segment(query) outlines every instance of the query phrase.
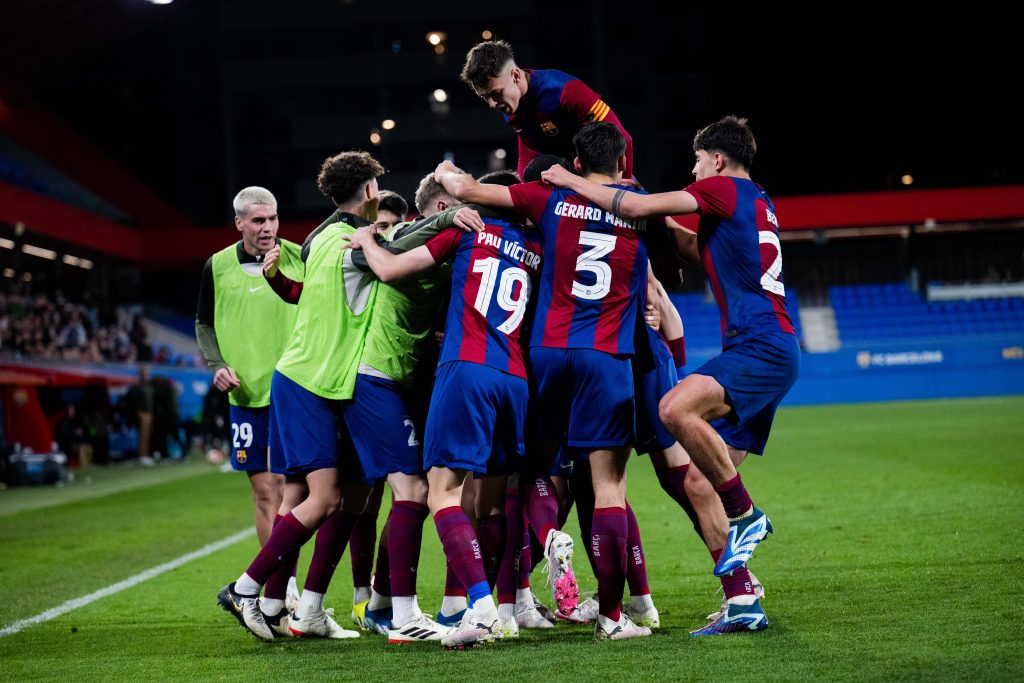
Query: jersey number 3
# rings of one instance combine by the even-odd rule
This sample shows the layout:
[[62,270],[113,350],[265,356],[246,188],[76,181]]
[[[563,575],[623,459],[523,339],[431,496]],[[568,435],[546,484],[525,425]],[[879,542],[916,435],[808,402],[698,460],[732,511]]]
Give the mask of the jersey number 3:
[[612,275],[611,267],[601,259],[613,251],[617,240],[617,236],[587,231],[581,231],[579,240],[579,244],[584,247],[592,247],[577,256],[576,270],[591,273],[595,276],[595,282],[589,285],[578,282],[574,280],[572,284],[572,294],[578,298],[590,300],[601,300],[610,292]]
[[[504,322],[497,326],[498,330],[508,335],[516,330],[523,320],[530,293],[530,280],[525,270],[514,267],[508,268],[501,273],[500,283],[497,276],[500,262],[497,258],[490,257],[476,260],[473,265],[473,273],[481,273],[481,281],[473,307],[486,318],[496,285],[498,289],[496,299],[499,308],[512,313]],[[516,282],[520,285],[516,296]]]

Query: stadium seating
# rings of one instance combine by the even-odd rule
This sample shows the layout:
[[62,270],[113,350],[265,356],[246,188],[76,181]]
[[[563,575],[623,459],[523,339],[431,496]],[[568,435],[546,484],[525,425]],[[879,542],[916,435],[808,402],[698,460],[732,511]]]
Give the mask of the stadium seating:
[[1024,332],[1024,298],[1010,298],[940,301],[929,302],[922,294],[913,292],[903,283],[830,287],[830,297],[840,338],[843,343],[889,342],[907,340],[950,340],[975,337],[991,337]]
[[[669,293],[670,298],[678,310],[683,321],[688,349],[721,349],[721,329],[718,309],[713,300],[706,300],[701,293]],[[802,339],[802,329],[799,312],[798,298],[794,290],[787,288],[786,296],[787,308],[798,336]]]

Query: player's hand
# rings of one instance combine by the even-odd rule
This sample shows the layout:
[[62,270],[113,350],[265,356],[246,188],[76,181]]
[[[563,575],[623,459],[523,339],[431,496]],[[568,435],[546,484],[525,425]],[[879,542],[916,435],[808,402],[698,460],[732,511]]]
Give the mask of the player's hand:
[[463,207],[456,212],[453,219],[455,226],[467,232],[474,232],[481,233],[485,228],[485,224],[480,215],[477,211],[468,207]]
[[342,242],[339,249],[362,249],[367,243],[376,239],[377,229],[375,224],[357,229],[352,235],[341,237]]
[[439,176],[445,173],[450,173],[461,174],[463,171],[454,165],[454,163],[449,160],[444,160],[436,167],[434,172],[435,178],[440,182]]
[[263,258],[263,272],[265,277],[270,278],[275,277],[278,271],[278,269],[281,245],[276,245],[266,253]]
[[214,376],[213,384],[219,391],[228,392],[240,387],[240,382],[234,370],[228,366],[217,370]]
[[558,187],[568,188],[577,176],[569,171],[559,164],[555,164],[548,169],[542,172],[541,179],[545,182]]
[[661,319],[660,313],[656,307],[648,303],[645,308],[644,317],[645,323],[654,330],[657,331],[660,329]]

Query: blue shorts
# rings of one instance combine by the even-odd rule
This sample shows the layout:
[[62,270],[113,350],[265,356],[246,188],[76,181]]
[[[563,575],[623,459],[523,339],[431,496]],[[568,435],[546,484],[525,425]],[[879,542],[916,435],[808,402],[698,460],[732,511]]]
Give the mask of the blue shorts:
[[535,421],[541,440],[565,442],[571,447],[593,450],[631,445],[634,441],[634,396],[632,370],[630,359],[590,349],[569,349],[534,347],[529,350],[535,379]]
[[464,361],[449,361],[438,366],[426,427],[424,451],[424,468],[443,467],[466,470],[486,476],[506,475],[519,471],[525,454],[524,429],[529,392],[526,380],[488,366]]
[[341,416],[351,438],[367,484],[372,485],[396,472],[412,475],[424,473],[417,430],[401,386],[393,380],[358,373],[352,401],[342,401]]
[[269,468],[268,454],[269,448],[269,407],[249,408],[233,405],[229,405],[231,436],[231,463],[234,470],[250,472],[266,472]]
[[[311,392],[275,370],[271,384],[271,402],[274,421],[271,431],[283,450],[284,473],[296,475],[327,468],[341,468],[342,462],[336,420],[341,401],[323,398]],[[275,450],[272,443],[271,451]]]
[[771,333],[739,344],[726,350],[691,373],[712,377],[724,388],[727,401],[733,410],[730,414],[711,423],[729,446],[757,454],[763,454],[776,409],[797,379],[800,363],[800,351],[797,339],[793,334]]
[[665,450],[674,444],[677,440],[662,423],[659,416],[659,402],[678,382],[678,374],[670,351],[657,333],[651,330],[653,336],[650,341],[654,361],[653,366],[645,368],[641,373],[635,366],[636,422],[637,438],[635,448],[638,454],[647,454],[654,450]]
[[279,431],[276,426],[277,419],[275,406],[271,404],[268,414],[269,452],[269,471],[276,474],[287,474],[288,471]]
[[586,449],[571,449],[563,444],[559,449],[549,472],[549,476],[554,477],[571,478],[573,473],[575,458],[581,456],[585,458],[590,454]]

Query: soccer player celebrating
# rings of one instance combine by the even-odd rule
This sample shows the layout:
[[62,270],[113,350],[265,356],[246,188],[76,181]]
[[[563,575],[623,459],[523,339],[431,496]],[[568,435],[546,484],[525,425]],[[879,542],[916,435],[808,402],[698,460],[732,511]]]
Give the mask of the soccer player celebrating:
[[[643,239],[647,223],[625,221],[571,193],[540,183],[526,183],[508,188],[477,183],[446,161],[434,173],[454,196],[465,201],[515,210],[535,223],[544,237],[545,255],[537,297],[537,308],[530,336],[530,358],[536,380],[536,399],[545,443],[567,441],[568,447],[588,449],[595,497],[591,550],[597,566],[600,609],[595,631],[596,639],[621,639],[650,635],[650,628],[636,626],[621,611],[627,556],[627,515],[625,507],[625,468],[634,438],[634,403],[632,371],[629,358],[633,353],[634,325],[646,284],[647,254]],[[637,193],[637,189],[620,185],[626,165],[626,140],[614,124],[594,122],[575,135],[576,161],[583,173],[595,183],[611,185],[610,192]],[[555,528],[540,530],[549,545]]]
[[[660,401],[661,420],[680,441],[718,493],[730,521],[728,537],[714,571],[716,576],[743,574],[756,545],[773,529],[767,516],[753,505],[736,469],[749,452],[763,454],[776,409],[797,378],[800,356],[798,342],[786,309],[778,226],[773,204],[765,192],[750,179],[749,171],[757,146],[745,119],[729,116],[698,131],[694,141],[696,182],[681,191],[642,196],[604,187],[554,167],[545,173],[545,180],[578,193],[628,219],[653,216],[700,214],[698,234],[680,235],[676,242],[692,259],[701,258],[722,316],[723,353],[691,373]],[[710,625],[692,632],[696,636],[767,628],[767,619],[755,594],[745,592],[728,600],[728,608]]]
[[572,139],[586,124],[603,121],[613,124],[619,129],[626,141],[624,177],[629,178],[633,172],[633,152],[632,139],[609,106],[596,93],[580,80],[561,71],[523,69],[516,64],[511,46],[506,41],[488,41],[476,45],[467,55],[461,77],[491,108],[499,111],[518,136],[518,174],[522,178],[529,162],[540,154],[551,154],[571,158],[574,154]]
[[315,229],[302,247],[305,293],[299,301],[294,329],[271,381],[271,402],[281,409],[275,411],[273,429],[279,434],[288,473],[305,481],[309,495],[279,522],[257,556],[238,580],[222,589],[217,599],[224,609],[235,615],[241,625],[263,641],[275,638],[256,599],[263,584],[319,530],[317,545],[330,546],[330,552],[314,553],[325,559],[311,565],[300,603],[291,619],[292,633],[337,638],[358,637],[358,633],[340,628],[323,608],[323,596],[358,514],[364,509],[368,488],[349,471],[343,480],[339,473],[338,434],[335,417],[342,401],[352,397],[369,320],[367,312],[376,294],[376,282],[353,271],[348,251],[339,250],[341,236],[350,234],[375,219],[379,193],[377,179],[385,170],[366,152],[345,152],[326,160],[317,183],[339,207],[341,221]]
[[468,473],[497,481],[497,491],[503,494],[505,477],[524,455],[524,427],[528,391],[524,358],[518,337],[541,258],[540,249],[526,234],[523,226],[490,217],[481,233],[468,233],[453,229],[443,231],[420,248],[395,256],[380,247],[369,230],[358,231],[351,239],[353,247],[362,248],[371,266],[384,281],[405,277],[450,259],[452,263],[452,290],[443,345],[425,435],[424,466],[428,468],[429,504],[449,564],[467,589],[469,608],[456,629],[441,641],[446,647],[463,647],[502,636],[502,626],[485,574],[478,538],[461,506],[463,484]]
[[[196,336],[207,363],[215,369],[214,387],[228,393],[232,438],[231,462],[233,469],[247,472],[252,491],[258,540],[263,545],[270,536],[283,495],[285,467],[280,447],[270,448],[270,386],[273,369],[284,349],[294,325],[296,310],[280,301],[263,281],[260,262],[271,249],[278,253],[281,268],[294,278],[301,279],[303,270],[298,245],[277,238],[279,223],[276,199],[270,191],[256,186],[242,189],[233,200],[235,226],[241,234],[241,240],[211,256],[204,265],[196,318]],[[269,598],[279,603],[269,614],[287,630],[287,620],[281,620],[288,577],[284,577],[284,586],[268,587]],[[257,346],[246,342],[253,338],[262,340]]]

